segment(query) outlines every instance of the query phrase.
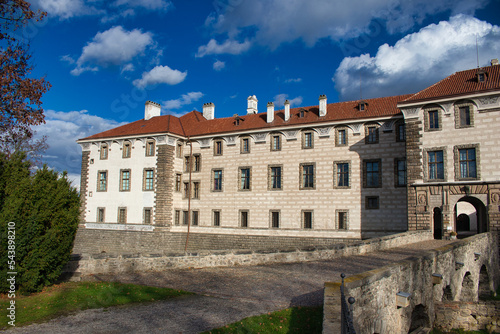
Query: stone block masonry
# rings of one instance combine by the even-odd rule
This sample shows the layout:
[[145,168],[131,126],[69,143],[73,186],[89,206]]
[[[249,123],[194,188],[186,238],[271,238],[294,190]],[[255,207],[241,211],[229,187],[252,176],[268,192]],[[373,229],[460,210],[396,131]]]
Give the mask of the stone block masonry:
[[173,181],[174,173],[174,147],[167,145],[158,145],[157,160],[156,167],[157,165],[156,187],[155,210],[155,216],[154,220],[156,226],[170,226],[172,223],[172,213],[173,189],[174,185]]
[[470,331],[475,331],[485,329],[490,333],[500,331],[500,301],[480,301],[478,302],[436,302],[435,307],[436,318],[435,321],[436,327],[443,331],[449,331],[458,328]]

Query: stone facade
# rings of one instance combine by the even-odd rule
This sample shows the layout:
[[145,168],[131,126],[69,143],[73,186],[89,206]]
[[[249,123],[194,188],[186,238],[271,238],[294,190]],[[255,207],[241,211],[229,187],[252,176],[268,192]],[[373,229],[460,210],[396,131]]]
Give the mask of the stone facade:
[[476,331],[486,329],[489,333],[494,332],[498,332],[500,329],[500,301],[480,301],[476,302],[435,302],[435,309],[436,317],[435,321],[436,327],[443,331],[450,331],[453,329],[459,328],[470,331]]

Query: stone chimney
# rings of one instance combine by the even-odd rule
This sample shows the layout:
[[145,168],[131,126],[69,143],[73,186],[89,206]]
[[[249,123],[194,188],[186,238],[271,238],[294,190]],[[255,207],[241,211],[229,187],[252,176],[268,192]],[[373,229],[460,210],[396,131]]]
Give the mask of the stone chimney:
[[247,110],[247,114],[257,114],[258,110],[257,107],[258,101],[255,95],[254,95],[247,97],[248,105]]
[[144,119],[147,120],[148,120],[154,117],[162,115],[161,114],[161,108],[160,104],[151,101],[147,101],[145,104],[145,115]]
[[285,108],[284,115],[284,120],[287,121],[290,119],[290,104],[289,100],[286,100],[284,103],[284,110]]
[[499,60],[497,59],[492,59],[491,62],[491,66],[498,65],[499,65]]
[[203,106],[203,115],[207,120],[211,120],[215,118],[215,107],[214,103],[210,102],[211,103],[205,103]]
[[274,120],[274,103],[272,102],[268,102],[267,107],[267,123],[272,123]]
[[327,99],[326,95],[320,95],[319,100],[319,116],[322,117],[326,116],[327,112]]

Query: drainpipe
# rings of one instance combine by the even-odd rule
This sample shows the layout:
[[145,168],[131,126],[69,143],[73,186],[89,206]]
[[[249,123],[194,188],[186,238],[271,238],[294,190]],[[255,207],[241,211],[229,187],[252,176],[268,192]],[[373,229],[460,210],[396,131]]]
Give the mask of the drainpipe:
[[191,210],[190,211],[191,199],[191,190],[192,170],[192,143],[189,137],[188,138],[188,143],[190,147],[189,166],[189,173],[188,194],[188,212],[187,223],[188,227],[187,232],[185,247],[185,252],[187,252],[190,230]]

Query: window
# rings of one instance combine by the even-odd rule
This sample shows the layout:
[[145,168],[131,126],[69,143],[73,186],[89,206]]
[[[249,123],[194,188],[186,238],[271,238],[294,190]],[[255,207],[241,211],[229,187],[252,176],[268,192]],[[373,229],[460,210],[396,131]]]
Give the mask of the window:
[[313,217],[313,212],[311,211],[302,211],[303,228],[306,229],[312,229]]
[[218,140],[214,142],[214,154],[215,156],[219,156],[223,155],[223,144],[222,140]]
[[379,197],[377,196],[366,196],[365,202],[366,202],[365,206],[367,210],[375,209],[379,209]]
[[130,191],[130,178],[131,180],[130,172],[131,174],[130,170],[121,170],[120,185],[120,191]]
[[152,169],[145,169],[144,172],[143,190],[146,191],[150,191],[154,190],[154,170]]
[[364,163],[364,187],[368,188],[373,187],[381,187],[381,160],[365,160]]
[[460,121],[460,125],[463,127],[472,125],[471,124],[470,111],[470,107],[468,106],[462,106],[464,107],[459,107]]
[[406,159],[402,158],[399,158],[395,159],[395,186],[398,187],[406,186],[407,182]]
[[337,212],[336,218],[337,220],[337,229],[340,230],[347,230],[348,228],[348,212],[345,210],[336,210]]
[[277,166],[272,166],[272,165],[268,167],[269,178],[269,182],[268,189],[273,190],[281,190],[282,188],[282,167],[281,165]]
[[152,218],[152,208],[144,208],[143,221],[144,224],[149,225],[151,224]]
[[339,128],[341,129],[336,129],[336,146],[346,146],[347,144],[347,129],[343,128]]
[[213,170],[213,191],[222,191],[223,173],[222,175],[223,171],[221,170]]
[[181,190],[181,181],[182,175],[178,173],[176,175],[175,186],[175,190],[176,192],[180,192]]
[[246,210],[240,210],[240,227],[245,228],[247,228],[249,223],[249,212]]
[[477,74],[477,78],[478,82],[484,82],[486,79],[486,75],[484,71],[478,71]]
[[182,151],[183,145],[182,143],[178,143],[176,147],[176,154],[177,158],[182,158]]
[[280,135],[272,135],[271,140],[271,151],[280,151],[281,149],[281,139]]
[[126,141],[123,143],[122,154],[122,158],[130,158],[131,154],[131,146],[130,142]]
[[199,211],[192,211],[192,226],[198,226],[199,218]]
[[454,105],[455,115],[455,128],[464,128],[473,127],[474,125],[474,104],[471,102],[465,102],[467,103],[462,103]]
[[396,123],[396,141],[398,142],[402,142],[406,141],[405,123],[403,122],[400,122]]
[[305,149],[309,149],[313,148],[314,145],[313,140],[314,140],[313,133],[311,132],[303,132],[302,141],[302,148]]
[[444,168],[443,155],[443,151],[429,151],[428,153],[427,151],[428,163],[428,179],[431,180],[443,180],[444,178]]
[[336,187],[343,187],[347,188],[350,187],[349,180],[349,162],[337,162],[333,164],[336,166]]
[[189,172],[190,168],[190,158],[189,156],[185,156],[184,159],[184,170],[185,172]]
[[213,226],[220,226],[221,219],[220,216],[221,213],[220,210],[213,210]]
[[465,148],[458,150],[459,154],[459,158],[460,176],[461,179],[470,178],[477,178],[476,163],[476,148]]
[[279,228],[280,226],[280,211],[270,211],[271,225],[272,228]]
[[378,126],[372,126],[366,126],[365,129],[365,135],[366,135],[365,139],[365,143],[368,144],[373,144],[378,143],[379,139],[379,131]]
[[183,210],[183,220],[182,224],[184,225],[188,225],[188,222],[189,212],[185,210],[184,212]]
[[250,177],[250,173],[251,169],[248,167],[241,167],[239,168],[240,172],[240,190],[250,190],[251,182]]
[[195,155],[194,156],[194,164],[193,169],[194,167],[194,172],[200,172],[201,170],[201,155],[197,154]]
[[432,129],[438,129],[439,127],[439,122],[438,111],[436,110],[432,110],[434,111],[429,111],[429,128]]
[[102,160],[106,160],[108,157],[108,145],[104,143],[102,145],[101,143],[100,154],[100,159]]
[[104,223],[105,221],[105,208],[99,207],[97,210],[97,223]]
[[146,142],[146,156],[155,156],[155,142],[151,140]]
[[435,107],[433,108],[424,109],[424,116],[425,130],[428,131],[433,131],[440,130],[441,128],[441,122],[442,114],[441,110]]
[[300,109],[299,112],[299,117],[301,118],[305,117],[305,110],[304,109]]
[[193,181],[193,199],[199,199],[200,197],[200,182],[195,181],[194,183]]
[[98,174],[98,184],[97,189],[98,193],[100,191],[104,192],[107,191],[107,171],[99,171]]
[[364,102],[360,102],[359,105],[359,110],[361,111],[365,111],[366,109],[366,103]]
[[117,219],[119,224],[125,224],[127,221],[127,209],[125,207],[121,207],[119,208],[118,209],[118,217]]
[[184,186],[183,197],[185,199],[189,198],[189,184],[188,182],[184,182]]
[[300,189],[314,189],[315,187],[315,177],[314,173],[315,165],[311,163],[300,164],[301,176],[301,185]]
[[180,226],[180,210],[175,210],[174,220],[174,224],[178,226],[179,224]]
[[240,153],[250,153],[250,142],[249,138],[241,138],[241,140],[240,145],[241,145],[240,149]]

